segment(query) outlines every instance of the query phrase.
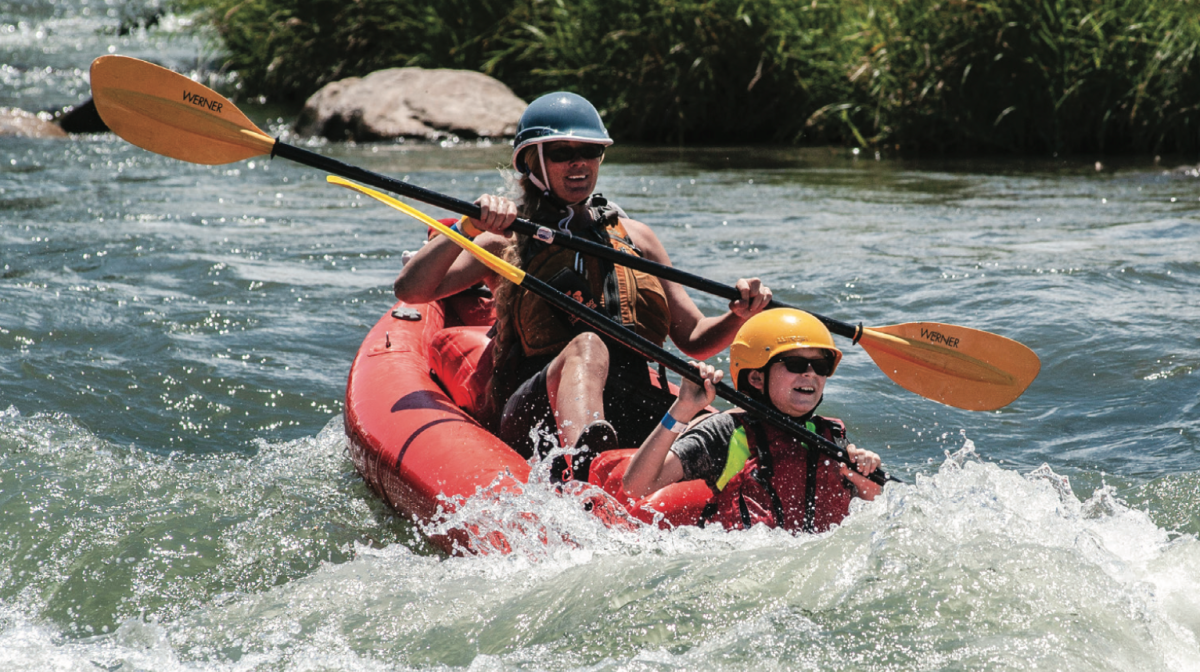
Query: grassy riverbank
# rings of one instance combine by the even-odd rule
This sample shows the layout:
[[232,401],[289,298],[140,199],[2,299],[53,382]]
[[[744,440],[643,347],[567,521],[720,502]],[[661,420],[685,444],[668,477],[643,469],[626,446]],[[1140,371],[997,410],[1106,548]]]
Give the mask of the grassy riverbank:
[[203,10],[221,37],[228,67],[240,73],[242,93],[299,101],[330,80],[405,65],[475,69],[498,78],[527,100],[553,89],[572,89],[590,98],[602,110],[613,134],[623,139],[670,143],[731,142],[837,143],[901,152],[1130,153],[1188,153],[1200,151],[1200,0],[997,0],[993,2],[913,0],[705,0],[583,0],[572,3],[538,0],[180,0]]

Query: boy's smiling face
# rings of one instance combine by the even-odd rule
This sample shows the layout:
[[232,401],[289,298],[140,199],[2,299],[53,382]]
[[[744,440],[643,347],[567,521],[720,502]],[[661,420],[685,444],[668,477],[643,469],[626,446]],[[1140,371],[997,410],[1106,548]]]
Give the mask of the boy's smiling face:
[[[821,400],[827,378],[816,373],[811,366],[801,373],[791,373],[782,361],[776,361],[771,365],[769,379],[770,388],[768,392],[771,400],[779,411],[793,417],[800,417],[812,411]],[[820,359],[826,356],[826,351],[818,348],[802,348],[786,353],[792,357],[801,357],[809,359]],[[750,384],[761,391],[764,377],[760,371],[751,371],[749,378]]]

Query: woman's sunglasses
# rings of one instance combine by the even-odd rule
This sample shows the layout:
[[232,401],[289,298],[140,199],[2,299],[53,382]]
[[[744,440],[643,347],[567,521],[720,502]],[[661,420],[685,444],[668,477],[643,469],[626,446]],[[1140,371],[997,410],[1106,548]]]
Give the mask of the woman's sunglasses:
[[805,373],[811,365],[813,372],[819,376],[828,377],[832,372],[834,368],[834,363],[832,358],[826,357],[815,359],[796,356],[792,357],[786,357],[779,360],[790,373],[797,374]]
[[543,149],[543,154],[546,159],[552,162],[561,163],[577,160],[578,157],[587,160],[598,159],[604,155],[606,149],[604,145],[592,143],[588,143],[575,147],[563,144],[547,144]]

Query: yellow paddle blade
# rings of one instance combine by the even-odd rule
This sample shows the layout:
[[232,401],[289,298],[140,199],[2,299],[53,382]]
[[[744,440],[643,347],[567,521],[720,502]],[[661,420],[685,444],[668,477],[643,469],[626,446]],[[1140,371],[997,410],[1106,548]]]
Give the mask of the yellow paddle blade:
[[95,105],[102,119],[114,133],[136,146],[166,156],[194,163],[213,165],[228,163],[272,152],[275,141],[260,130],[235,106],[219,94],[187,77],[153,64],[125,56],[107,55],[94,60],[91,67],[91,83]]
[[929,322],[919,322],[865,329],[859,343],[888,377],[909,391],[954,407],[970,410],[994,410],[1009,404],[1023,393],[1040,371],[1040,360],[1033,351],[1019,342],[987,332],[955,325]]
[[349,188],[374,198],[432,227],[440,233],[449,237],[458,245],[472,254],[490,269],[517,285],[523,283],[526,273],[520,269],[508,263],[479,246],[469,239],[422,212],[388,195],[336,176],[331,175],[327,177],[327,182]]

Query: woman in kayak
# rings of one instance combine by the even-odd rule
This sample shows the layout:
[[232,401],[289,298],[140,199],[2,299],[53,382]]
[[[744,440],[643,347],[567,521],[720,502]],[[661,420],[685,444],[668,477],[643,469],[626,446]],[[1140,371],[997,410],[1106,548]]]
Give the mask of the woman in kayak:
[[769,405],[844,448],[857,471],[806,446],[803,441],[740,410],[709,415],[687,425],[689,420],[712,402],[722,372],[705,363],[698,364],[705,385],[685,381],[671,409],[630,460],[621,482],[627,494],[638,499],[680,480],[704,479],[714,493],[702,516],[703,522],[716,521],[728,528],[747,528],[758,522],[795,531],[822,532],[846,517],[852,496],[872,501],[882,488],[865,477],[881,466],[878,454],[847,443],[842,421],[815,415],[828,380],[842,357],[826,327],[812,315],[795,309],[774,309],[758,314],[742,325],[730,349],[730,373],[735,388]]
[[[620,208],[593,192],[606,147],[613,144],[594,106],[578,95],[560,92],[533,101],[519,120],[512,161],[520,175],[517,182],[518,202],[491,193],[479,197],[480,218],[464,220],[463,233],[476,238],[478,244],[660,345],[668,337],[687,355],[701,360],[724,350],[745,320],[769,304],[772,293],[756,278],[737,281],[741,296],[724,315],[705,318],[681,286],[520,234],[514,237],[508,229],[518,215],[668,266],[670,259],[658,238],[645,224],[628,218]],[[396,297],[410,303],[427,302],[457,293],[484,280],[497,287],[491,401],[499,416],[499,437],[527,457],[538,449],[537,432],[557,433],[559,444],[594,453],[643,441],[672,400],[664,382],[656,388],[644,359],[588,330],[528,291],[509,283],[497,283],[489,270],[473,256],[439,237],[425,245],[405,266],[395,283]],[[576,457],[574,478],[586,479],[589,456]]]

